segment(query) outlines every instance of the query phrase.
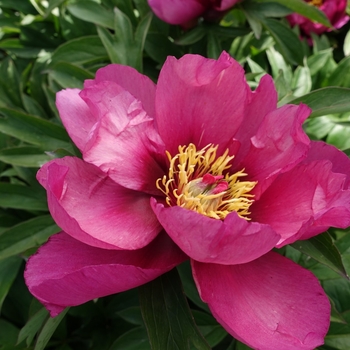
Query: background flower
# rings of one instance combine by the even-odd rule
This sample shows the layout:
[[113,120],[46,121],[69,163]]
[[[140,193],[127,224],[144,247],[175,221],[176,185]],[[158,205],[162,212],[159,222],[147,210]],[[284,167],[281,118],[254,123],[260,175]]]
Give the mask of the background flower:
[[238,0],[223,0],[221,1],[205,0],[147,0],[152,10],[159,18],[168,23],[173,24],[178,24],[186,26],[194,20],[199,17],[207,14],[210,18],[217,17],[218,19],[220,15],[240,1]]
[[[347,0],[313,0],[311,1],[303,0],[309,3],[313,6],[317,6],[321,11],[323,11],[328,18],[330,22],[335,29],[339,29],[349,21],[349,16],[346,15]],[[319,23],[316,23],[305,17],[299,14],[294,14],[290,15],[286,17],[292,26],[299,25],[299,26],[304,34],[309,35],[313,32],[313,33],[320,34],[324,32],[334,30],[331,28],[329,28]]]

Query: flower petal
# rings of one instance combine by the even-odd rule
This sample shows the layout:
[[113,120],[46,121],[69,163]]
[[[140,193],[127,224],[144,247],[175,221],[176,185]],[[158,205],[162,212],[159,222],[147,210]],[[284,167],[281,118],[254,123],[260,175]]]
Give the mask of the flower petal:
[[89,108],[79,95],[80,91],[79,89],[66,89],[57,93],[56,98],[56,105],[60,115],[61,120],[67,131],[70,137],[79,149],[83,150],[88,139],[88,136],[90,131],[97,120],[95,116],[90,112]]
[[127,189],[117,184],[98,168],[77,158],[66,157],[61,159],[56,159],[44,165],[38,172],[38,180],[47,190],[49,209],[57,224],[65,231],[73,237],[87,244],[98,247],[109,249],[138,249],[145,246],[156,237],[161,228],[149,204],[149,195]]
[[257,132],[265,116],[269,113],[276,110],[277,106],[277,94],[272,77],[270,75],[266,75],[261,78],[258,88],[252,93],[251,99],[245,111],[244,121],[241,125],[235,137],[241,144],[239,151],[234,160],[234,164],[238,164],[246,155],[251,145],[250,140]]
[[165,151],[163,143],[154,127],[154,121],[145,113],[140,102],[129,93],[113,82],[101,82],[83,90],[81,94],[82,97],[98,117],[98,121],[91,132],[90,139],[83,152],[84,160],[97,166],[116,182],[125,187],[136,190],[154,194],[158,194],[155,184],[157,179],[165,175],[159,164],[163,158],[165,162]]
[[247,100],[251,93],[245,80],[243,68],[224,51],[218,60],[207,59],[196,55],[187,55],[178,60],[169,56],[161,71],[158,81],[156,96],[156,108],[157,122],[159,133],[166,145],[166,149],[172,154],[178,153],[178,146],[193,143],[200,149],[211,143],[226,148],[226,144],[230,143],[242,120]]
[[213,219],[189,210],[176,206],[166,208],[161,204],[152,199],[151,204],[156,214],[159,221],[165,230],[175,243],[189,256],[193,259],[203,262],[210,262],[220,264],[238,264],[248,262],[257,258],[271,250],[279,240],[280,236],[275,233],[269,226],[253,222],[251,223],[241,218],[234,212],[228,215],[224,221]]
[[322,344],[328,329],[330,313],[330,304],[318,281],[312,273],[274,252],[270,252],[262,257],[247,264],[227,266],[215,264],[205,264],[194,261],[192,263],[194,277],[202,299],[207,303],[214,316],[228,332],[254,349],[267,350],[280,350],[313,349]]
[[270,186],[262,195],[260,199],[253,203],[251,207],[251,215],[252,219],[262,223],[270,225],[282,237],[279,246],[291,243],[301,238],[305,239],[309,238],[326,230],[331,226],[344,228],[350,225],[350,190],[345,188],[346,175],[332,172],[332,163],[326,160],[301,164],[289,171],[278,176]]
[[161,234],[147,246],[139,250],[132,251],[114,250],[107,250],[89,246],[74,239],[62,232],[51,237],[48,242],[40,248],[37,253],[30,258],[26,266],[25,277],[26,283],[31,293],[43,303],[53,317],[60,313],[65,307],[78,305],[96,298],[128,290],[148,282],[176,266],[187,258],[165,234]]
[[116,64],[111,64],[107,66],[102,68],[97,71],[95,76],[94,83],[97,83],[105,81],[115,82],[125,90],[127,91],[142,103],[142,109],[144,109],[148,115],[154,118],[155,114],[155,94],[156,86],[151,79],[144,75],[139,73],[136,69],[127,66]]
[[302,123],[308,116],[310,112],[309,107],[301,104],[300,106],[286,105],[266,115],[255,136],[251,138],[251,147],[247,155],[237,168],[244,168],[249,177],[249,181],[259,181],[254,189],[255,199],[258,199],[260,195],[272,181],[274,176],[278,175],[279,173],[287,171],[304,159],[307,155],[309,149],[310,141],[308,137],[302,129]]

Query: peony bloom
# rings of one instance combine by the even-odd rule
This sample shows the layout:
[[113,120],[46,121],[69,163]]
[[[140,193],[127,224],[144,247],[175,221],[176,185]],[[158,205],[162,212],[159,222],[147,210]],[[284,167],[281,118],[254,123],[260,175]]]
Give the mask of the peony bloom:
[[48,162],[38,172],[38,180],[46,188],[50,212],[63,231],[51,237],[27,263],[25,278],[30,291],[55,316],[68,306],[78,305],[93,299],[127,290],[150,281],[187,259],[191,260],[193,275],[201,297],[209,306],[214,316],[230,334],[252,347],[260,349],[313,349],[322,343],[329,326],[330,304],[317,279],[308,271],[272,250],[300,239],[307,239],[324,231],[331,226],[344,228],[350,225],[350,162],[347,156],[332,146],[309,140],[301,125],[311,112],[306,105],[286,105],[277,109],[277,96],[271,76],[265,75],[255,93],[248,88],[242,67],[224,51],[218,60],[207,59],[197,55],[186,55],[178,60],[170,56],[162,67],[157,86],[148,78],[130,67],[114,64],[98,70],[95,79],[85,81],[84,90],[66,89],[57,94],[57,106],[63,122],[70,136],[83,155],[83,160],[75,157],[66,157]]
[[[337,29],[342,27],[344,25],[349,21],[349,16],[346,15],[347,0],[304,0],[311,5],[316,6],[325,13],[333,27]],[[330,31],[333,29],[327,27],[320,23],[316,23],[305,17],[299,14],[293,14],[286,17],[292,26],[298,25],[304,34],[308,36],[313,32],[319,35],[326,31]]]
[[241,0],[165,0],[148,0],[149,5],[154,13],[161,19],[166,22],[172,24],[178,24],[187,27],[192,21],[201,16],[207,17],[211,19],[215,18],[219,18],[229,9]]

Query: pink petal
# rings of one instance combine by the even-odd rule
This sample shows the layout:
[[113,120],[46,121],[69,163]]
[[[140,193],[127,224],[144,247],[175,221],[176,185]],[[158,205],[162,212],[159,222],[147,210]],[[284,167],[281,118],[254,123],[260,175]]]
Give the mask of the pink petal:
[[304,159],[307,155],[309,149],[310,141],[308,137],[302,129],[302,123],[308,116],[310,112],[309,107],[301,104],[300,106],[286,105],[266,115],[256,134],[251,140],[251,147],[247,155],[237,168],[244,168],[249,177],[249,181],[259,181],[254,189],[255,199],[258,199],[260,195],[271,182],[277,174],[287,171]]
[[149,245],[139,250],[131,251],[123,251],[107,250],[89,246],[82,243],[62,232],[51,237],[49,241],[39,249],[37,253],[30,258],[26,266],[25,277],[26,283],[31,293],[43,303],[53,317],[60,313],[65,307],[78,305],[93,299],[128,290],[148,282],[168,271],[186,259],[186,257],[165,234],[161,234]]
[[251,92],[245,80],[243,68],[224,51],[218,60],[207,59],[196,55],[186,55],[177,61],[174,57],[168,57],[161,71],[158,82],[156,94],[156,112],[158,129],[161,137],[165,143],[168,151],[172,154],[178,153],[178,146],[194,143],[199,149],[211,143],[215,145],[219,144],[225,149],[232,139],[242,121],[247,100]]
[[248,262],[257,258],[271,250],[279,240],[280,236],[275,233],[269,226],[253,222],[248,222],[240,217],[234,212],[228,215],[224,221],[210,218],[192,211],[177,206],[165,208],[162,204],[157,204],[153,198],[151,203],[159,221],[165,230],[175,243],[189,256],[195,260],[203,262],[222,264],[238,264]]
[[80,91],[79,89],[66,89],[57,93],[56,101],[56,105],[60,115],[61,120],[67,131],[70,137],[79,149],[83,150],[88,139],[89,132],[98,119],[94,116],[90,111],[86,104],[79,95]]
[[302,238],[304,239],[309,238],[326,230],[331,226],[344,228],[350,226],[350,190],[344,188],[344,183],[346,179],[345,175],[332,172],[332,163],[327,160],[323,160],[299,165],[290,171],[280,175],[276,179],[257,201],[251,206],[251,216],[253,220],[269,225],[282,236],[279,246],[291,243]]
[[204,1],[192,0],[148,0],[148,3],[152,10],[159,18],[168,23],[173,24],[184,24],[200,16],[204,12],[206,5],[202,2]]
[[264,118],[267,114],[276,110],[277,108],[277,94],[272,77],[268,75],[266,75],[261,78],[258,88],[251,94],[251,100],[246,108],[245,113],[244,120],[235,136],[235,137],[241,144],[239,151],[234,160],[234,164],[238,164],[246,155],[249,150],[251,144],[250,140],[257,132]]
[[97,70],[95,78],[95,83],[106,81],[110,81],[116,83],[131,94],[142,103],[142,109],[144,109],[148,115],[154,118],[155,114],[155,95],[156,85],[148,77],[144,75],[139,73],[138,71],[131,67],[116,64],[112,64]]
[[98,121],[91,132],[90,139],[83,152],[84,160],[97,166],[116,182],[127,188],[150,193],[157,195],[159,191],[155,188],[156,180],[165,174],[159,163],[165,159],[165,151],[163,143],[154,127],[153,119],[148,116],[142,108],[142,104],[128,92],[112,82],[102,82],[85,89],[81,93],[82,97],[98,117]]
[[216,6],[214,4],[214,9],[221,11],[227,10],[234,6],[237,3],[242,0],[221,0],[220,5]]
[[215,264],[205,264],[194,261],[192,263],[194,277],[202,299],[207,303],[214,316],[228,332],[241,341],[255,349],[266,350],[280,350],[313,349],[322,344],[328,329],[330,314],[330,304],[328,299],[314,275],[293,262],[271,251],[262,257],[247,264],[227,266]]
[[65,231],[73,237],[87,244],[97,247],[109,249],[138,249],[145,246],[156,237],[161,228],[149,204],[149,195],[127,189],[117,184],[98,168],[77,158],[66,157],[60,159],[56,159],[44,165],[38,172],[38,180],[47,190],[49,209],[57,224]]
[[311,141],[311,146],[306,159],[305,158],[304,163],[309,163],[316,160],[328,160],[332,162],[332,171],[335,173],[340,173],[346,175],[346,181],[344,184],[344,188],[348,188],[350,184],[350,159],[346,154],[335,147],[324,142],[320,141]]

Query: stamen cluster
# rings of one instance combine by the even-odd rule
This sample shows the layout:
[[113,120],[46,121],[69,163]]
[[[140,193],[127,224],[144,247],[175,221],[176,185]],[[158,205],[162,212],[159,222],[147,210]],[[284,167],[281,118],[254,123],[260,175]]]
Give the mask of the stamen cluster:
[[187,146],[178,146],[179,153],[172,157],[170,153],[166,152],[169,163],[169,169],[168,174],[157,180],[156,186],[166,197],[166,203],[170,206],[179,206],[199,213],[215,219],[224,219],[231,211],[236,211],[239,216],[247,220],[250,213],[249,208],[253,202],[253,195],[249,193],[255,186],[257,182],[245,181],[240,181],[239,178],[246,176],[243,169],[231,175],[228,170],[231,168],[231,162],[234,156],[229,156],[228,148],[219,158],[217,155],[218,146],[214,146],[210,144],[198,151],[195,145],[191,143]]

